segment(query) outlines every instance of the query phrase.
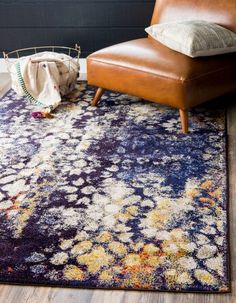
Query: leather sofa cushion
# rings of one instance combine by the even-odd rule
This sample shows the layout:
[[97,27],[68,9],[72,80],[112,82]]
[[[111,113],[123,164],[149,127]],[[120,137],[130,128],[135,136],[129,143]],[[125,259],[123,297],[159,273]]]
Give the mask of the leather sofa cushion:
[[180,108],[185,109],[213,98],[221,95],[231,90],[236,89],[236,53],[224,55],[197,58],[193,59],[170,49],[149,37],[122,43],[103,49],[90,55],[87,61],[89,70],[88,79],[90,84],[146,98],[153,101]]

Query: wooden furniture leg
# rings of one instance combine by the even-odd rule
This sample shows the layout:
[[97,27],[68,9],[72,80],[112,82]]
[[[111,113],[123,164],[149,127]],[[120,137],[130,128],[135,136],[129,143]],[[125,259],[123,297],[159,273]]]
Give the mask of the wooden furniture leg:
[[100,100],[105,90],[102,88],[98,88],[94,97],[91,104],[92,106],[96,106]]
[[180,109],[179,111],[181,120],[182,129],[183,133],[188,133],[188,112],[189,111],[185,110]]

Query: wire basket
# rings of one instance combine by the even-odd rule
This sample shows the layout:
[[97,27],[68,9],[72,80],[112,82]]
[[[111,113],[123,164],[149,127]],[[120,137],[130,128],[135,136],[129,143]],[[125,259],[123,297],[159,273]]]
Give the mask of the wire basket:
[[69,61],[69,66],[67,73],[70,72],[71,67],[70,63],[72,60],[76,61],[78,69],[78,74],[80,70],[79,57],[80,59],[81,49],[76,43],[75,48],[74,48],[59,46],[44,46],[27,48],[19,49],[12,51],[8,53],[3,52],[3,54],[7,67],[7,69],[10,74],[12,73],[12,69],[11,68],[15,63],[19,61],[20,58],[36,54],[40,52],[48,51],[58,53],[65,54],[71,57],[70,59],[65,59],[60,61],[63,62]]

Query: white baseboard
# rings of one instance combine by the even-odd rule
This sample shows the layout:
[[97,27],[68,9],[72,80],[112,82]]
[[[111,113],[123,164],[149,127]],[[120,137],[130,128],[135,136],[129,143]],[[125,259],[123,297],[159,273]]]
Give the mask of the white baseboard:
[[78,79],[83,80],[87,80],[87,64],[86,59],[82,58],[84,59],[80,59],[80,78]]
[[[86,59],[80,59],[80,78],[78,79],[83,80],[87,80],[87,70]],[[8,73],[7,66],[5,60],[6,59],[0,58],[0,73]]]

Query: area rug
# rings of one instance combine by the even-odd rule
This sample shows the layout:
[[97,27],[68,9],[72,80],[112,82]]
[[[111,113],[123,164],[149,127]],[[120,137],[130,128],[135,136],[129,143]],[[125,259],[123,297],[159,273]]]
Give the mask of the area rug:
[[227,205],[226,139],[225,114],[223,108],[196,108],[190,115],[190,132],[187,136],[181,133],[178,111],[118,93],[107,92],[97,108],[89,106],[95,90],[81,83],[76,103],[65,102],[58,108],[54,119],[33,119],[30,115],[32,109],[26,100],[16,96],[13,91],[9,91],[0,102],[0,281],[10,283],[68,286],[88,288],[127,289],[197,292],[229,292]]

